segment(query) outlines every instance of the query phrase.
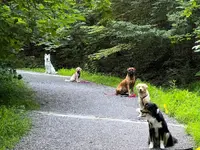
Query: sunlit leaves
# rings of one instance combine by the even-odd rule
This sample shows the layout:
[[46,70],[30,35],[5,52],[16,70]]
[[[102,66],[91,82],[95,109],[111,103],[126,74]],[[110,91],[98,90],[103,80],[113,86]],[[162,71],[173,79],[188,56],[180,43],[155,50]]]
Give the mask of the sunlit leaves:
[[110,55],[120,51],[127,50],[131,49],[131,44],[120,44],[111,48],[105,49],[103,49],[101,50],[96,53],[89,55],[88,58],[92,60],[99,60],[103,58],[108,57]]
[[[171,37],[172,41],[172,43],[176,43],[185,40],[190,40],[194,38],[196,38],[198,41],[200,37],[200,29],[199,31],[200,25],[199,18],[200,16],[198,12],[199,12],[200,6],[200,2],[197,0],[184,1],[182,0],[177,0],[178,5],[176,12],[173,12],[175,13],[169,15],[169,20],[172,21],[172,27],[173,27],[171,31],[172,35]],[[192,49],[196,50],[195,51],[195,52],[199,52],[199,44],[197,41],[195,45]]]

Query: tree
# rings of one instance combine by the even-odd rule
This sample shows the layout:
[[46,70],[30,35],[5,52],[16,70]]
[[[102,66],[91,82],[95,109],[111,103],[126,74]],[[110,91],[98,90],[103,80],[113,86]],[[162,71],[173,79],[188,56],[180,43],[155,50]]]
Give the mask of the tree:
[[39,42],[45,44],[49,46],[53,43],[55,48],[58,43],[57,39],[62,36],[62,32],[67,31],[70,27],[70,25],[78,21],[86,21],[83,15],[77,8],[77,4],[72,0],[45,0],[41,1],[35,0],[26,0],[28,1],[20,0],[12,0],[5,3],[0,3],[0,24],[1,24],[0,28],[1,32],[0,34],[1,38],[0,43],[2,46],[0,51],[1,59],[6,59],[16,54],[25,44],[30,42],[39,43]]
[[200,24],[199,19],[200,15],[199,10],[200,12],[200,1],[198,0],[182,1],[184,0],[177,0],[178,7],[177,8],[175,12],[170,15],[169,16],[169,22],[170,20],[173,24],[172,33],[172,37],[171,35],[172,42],[179,42],[185,40],[192,40],[196,39],[196,45],[195,47],[194,42],[192,46],[191,44],[191,48],[195,49],[195,52],[199,52],[200,50],[200,44],[199,46],[200,40]]

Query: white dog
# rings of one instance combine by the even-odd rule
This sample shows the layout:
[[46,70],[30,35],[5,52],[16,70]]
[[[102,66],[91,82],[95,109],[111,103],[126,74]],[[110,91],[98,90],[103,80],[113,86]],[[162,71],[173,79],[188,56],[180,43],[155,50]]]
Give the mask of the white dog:
[[50,54],[46,54],[44,55],[45,65],[45,73],[52,74],[56,74],[57,73],[54,68],[51,62],[50,58]]
[[76,82],[80,82],[80,79],[79,81],[81,74],[81,70],[82,70],[79,66],[78,68],[77,66],[76,71],[71,77],[70,80],[65,79],[67,80],[64,81]]
[[148,86],[144,83],[140,83],[136,85],[136,88],[138,92],[138,97],[139,109],[136,110],[139,112],[139,116],[137,117],[142,117],[143,115],[141,111],[142,110],[143,110],[146,103],[150,102],[150,96],[148,90],[147,91]]

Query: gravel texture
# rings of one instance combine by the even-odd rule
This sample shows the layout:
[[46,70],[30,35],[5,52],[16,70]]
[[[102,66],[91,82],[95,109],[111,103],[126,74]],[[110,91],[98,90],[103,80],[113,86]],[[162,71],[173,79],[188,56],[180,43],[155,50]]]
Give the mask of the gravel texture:
[[[111,95],[114,94],[115,89],[113,88],[93,83],[79,83],[65,82],[64,80],[70,77],[66,77],[55,75],[49,75],[41,73],[35,73],[17,70],[23,75],[23,78],[32,88],[36,93],[36,98],[41,107],[40,111],[34,111],[30,112],[30,116],[33,120],[33,126],[30,132],[26,136],[22,138],[19,144],[17,144],[14,150],[143,150],[148,149],[147,141],[148,139],[148,126],[145,120],[140,120],[137,118],[138,114],[135,109],[138,108],[137,98],[131,98]],[[186,134],[183,126],[177,123],[177,121],[169,117],[165,116],[172,134],[174,136],[178,139],[178,144],[170,148],[172,150],[178,149],[182,150],[193,146],[193,141],[191,137]]]

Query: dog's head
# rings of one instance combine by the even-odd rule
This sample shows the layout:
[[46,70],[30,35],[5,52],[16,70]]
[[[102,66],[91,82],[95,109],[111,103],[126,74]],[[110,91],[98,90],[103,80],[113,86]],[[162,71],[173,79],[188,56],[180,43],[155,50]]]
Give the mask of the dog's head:
[[46,62],[50,61],[50,54],[46,54],[45,52],[45,61],[48,61]]
[[130,67],[127,69],[127,73],[130,77],[131,76],[135,75],[136,69],[134,67]]
[[160,111],[156,104],[154,103],[149,102],[147,103],[146,103],[143,110],[141,110],[142,113],[146,113],[152,116],[152,117],[156,117],[157,115]]
[[140,83],[136,85],[136,88],[139,93],[146,93],[148,87],[147,84],[143,83]]
[[77,67],[76,70],[76,72],[80,73],[82,69],[79,67]]

